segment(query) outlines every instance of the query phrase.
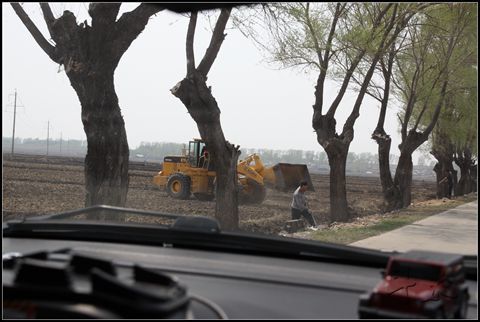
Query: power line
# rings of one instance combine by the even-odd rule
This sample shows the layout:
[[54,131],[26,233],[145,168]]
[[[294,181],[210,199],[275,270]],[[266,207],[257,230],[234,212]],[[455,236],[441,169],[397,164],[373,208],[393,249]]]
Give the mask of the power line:
[[31,128],[35,128],[33,127],[38,126],[29,118],[25,111],[24,112],[20,114],[20,113],[17,115],[21,116],[24,123]]

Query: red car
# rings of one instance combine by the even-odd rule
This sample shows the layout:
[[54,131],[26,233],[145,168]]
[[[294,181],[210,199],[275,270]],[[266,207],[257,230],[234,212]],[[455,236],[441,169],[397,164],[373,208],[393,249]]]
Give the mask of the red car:
[[359,318],[466,318],[468,306],[469,294],[465,279],[465,273],[463,263],[463,257],[459,255],[422,251],[411,251],[403,254],[390,257],[386,270],[383,274],[383,280],[378,283],[371,293],[360,295],[359,310]]

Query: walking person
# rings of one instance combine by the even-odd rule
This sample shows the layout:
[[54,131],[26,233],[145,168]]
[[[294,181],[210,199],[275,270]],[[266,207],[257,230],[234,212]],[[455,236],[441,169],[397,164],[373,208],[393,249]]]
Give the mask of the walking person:
[[305,192],[308,188],[308,183],[305,181],[301,181],[299,186],[293,194],[293,199],[291,205],[291,212],[293,220],[299,219],[303,216],[310,226],[316,228],[317,225],[313,216],[309,211],[307,202]]

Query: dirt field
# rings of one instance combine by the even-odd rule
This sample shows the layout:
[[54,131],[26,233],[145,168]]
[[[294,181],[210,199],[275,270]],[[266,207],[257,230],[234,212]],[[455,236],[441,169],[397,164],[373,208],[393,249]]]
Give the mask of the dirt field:
[[[3,156],[3,219],[10,219],[14,217],[53,213],[81,208],[84,204],[84,176],[82,159],[50,157],[48,161],[43,157],[18,156],[13,159]],[[213,216],[215,203],[196,200],[193,196],[188,200],[175,200],[168,197],[166,193],[153,186],[152,178],[158,171],[159,164],[130,163],[130,183],[126,207],[176,214],[197,214]],[[266,200],[260,205],[239,205],[240,229],[251,231],[275,234],[280,232],[285,222],[290,219],[290,210],[291,194],[268,189]],[[382,203],[380,182],[378,178],[366,177],[347,177],[347,196],[349,204],[357,213],[358,217],[379,213]],[[329,204],[329,175],[310,174],[316,191],[307,193],[310,207],[319,224],[328,222]],[[412,197],[413,203],[435,198],[435,183],[428,181],[414,181]]]

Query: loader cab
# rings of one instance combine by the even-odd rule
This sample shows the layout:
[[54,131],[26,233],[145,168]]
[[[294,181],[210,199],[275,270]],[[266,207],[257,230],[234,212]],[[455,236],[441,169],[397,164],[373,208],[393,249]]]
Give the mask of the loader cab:
[[192,167],[203,168],[209,168],[210,163],[210,159],[208,153],[204,153],[206,152],[206,146],[204,142],[202,140],[198,139],[194,139],[193,141],[189,141],[189,145],[188,156],[189,163]]

